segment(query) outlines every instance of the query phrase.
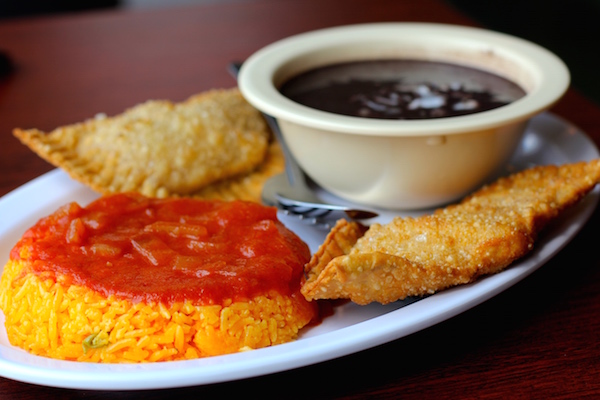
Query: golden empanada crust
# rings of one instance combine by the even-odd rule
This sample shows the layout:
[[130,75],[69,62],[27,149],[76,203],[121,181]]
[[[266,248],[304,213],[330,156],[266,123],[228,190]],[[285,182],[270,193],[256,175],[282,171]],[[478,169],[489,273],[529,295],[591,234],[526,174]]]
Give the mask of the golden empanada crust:
[[279,144],[277,141],[272,141],[269,146],[267,154],[264,160],[256,169],[249,173],[236,176],[216,182],[188,195],[190,197],[206,199],[235,200],[244,200],[248,201],[261,202],[262,189],[266,181],[271,177],[282,172],[285,168],[283,153]]
[[67,172],[70,176],[103,194],[132,191],[153,197],[184,196],[193,194],[212,184],[226,180],[238,181],[258,170],[273,173],[278,168],[276,164],[263,165],[276,160],[268,159],[271,134],[261,114],[247,102],[236,88],[225,90],[213,90],[196,95],[180,103],[158,100],[147,101],[113,117],[99,116],[83,122],[58,128],[48,133],[35,129],[14,129],[14,135],[44,159]]
[[414,218],[396,218],[388,224],[373,224],[350,248],[332,257],[324,250],[338,240],[334,229],[308,265],[316,269],[307,271],[308,278],[301,289],[307,299],[328,299],[347,298],[361,305],[373,302],[388,303],[411,296],[422,296],[453,286],[470,282],[483,275],[499,272],[532,250],[540,230],[593,189],[600,181],[600,160],[559,166],[540,166],[505,177],[465,198],[461,203],[438,210],[432,214]]

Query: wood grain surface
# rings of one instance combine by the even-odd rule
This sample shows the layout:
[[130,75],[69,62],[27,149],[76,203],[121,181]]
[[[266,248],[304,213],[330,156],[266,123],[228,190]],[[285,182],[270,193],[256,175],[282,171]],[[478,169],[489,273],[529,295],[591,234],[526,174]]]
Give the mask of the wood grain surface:
[[[14,71],[0,79],[0,196],[53,168],[12,137],[13,127],[47,129],[79,121],[101,112],[111,115],[149,99],[182,100],[202,90],[236,85],[225,69],[228,61],[242,60],[266,44],[295,33],[342,24],[383,21],[421,21],[476,25],[473,21],[440,0],[405,1],[391,0],[250,0],[146,10],[113,10],[11,20],[0,23],[0,50],[10,58]],[[178,399],[231,398],[251,395],[263,398],[357,399],[372,398],[407,399],[497,399],[600,398],[600,254],[597,250],[599,219],[598,211],[575,239],[546,265],[524,281],[483,304],[452,319],[402,339],[346,357],[290,371],[245,380],[197,387],[139,392],[82,391],[43,387],[0,378],[0,399]],[[552,111],[586,131],[596,144],[600,144],[600,109],[572,89]]]

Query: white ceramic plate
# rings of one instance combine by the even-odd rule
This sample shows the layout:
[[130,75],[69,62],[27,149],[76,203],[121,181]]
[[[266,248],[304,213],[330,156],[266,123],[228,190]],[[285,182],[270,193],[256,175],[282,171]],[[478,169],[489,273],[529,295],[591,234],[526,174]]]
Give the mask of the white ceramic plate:
[[[454,316],[494,296],[527,276],[542,265],[572,239],[594,211],[600,196],[597,188],[577,206],[545,232],[534,251],[501,273],[481,279],[474,283],[444,291],[418,301],[403,301],[384,306],[377,304],[359,306],[349,303],[337,308],[332,316],[325,319],[320,325],[304,330],[297,341],[260,350],[196,360],[133,365],[109,365],[60,361],[31,355],[9,344],[3,326],[4,319],[1,315],[0,342],[0,375],[11,379],[48,386],[83,389],[118,390],[164,388],[207,384],[234,380],[272,373],[308,365],[343,356],[406,336]],[[83,205],[97,198],[97,194],[72,180],[60,170],[55,170],[36,179],[0,199],[0,266],[8,259],[9,251],[26,229],[64,204],[74,200]],[[560,164],[598,158],[599,154],[593,142],[575,127],[551,114],[546,113],[535,118],[511,164],[515,170],[534,164]],[[322,241],[326,233],[281,216],[284,222],[304,239],[314,251]],[[383,221],[394,215],[385,213],[379,218]]]

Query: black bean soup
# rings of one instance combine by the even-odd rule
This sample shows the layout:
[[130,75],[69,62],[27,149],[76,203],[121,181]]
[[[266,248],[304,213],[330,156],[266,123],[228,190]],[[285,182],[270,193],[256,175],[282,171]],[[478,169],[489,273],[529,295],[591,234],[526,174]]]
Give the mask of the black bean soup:
[[500,76],[477,69],[454,64],[429,61],[396,59],[398,60],[383,60],[361,61],[335,64],[310,70],[292,78],[283,84],[279,92],[294,101],[309,107],[338,114],[361,117],[385,119],[421,119],[460,116],[493,109],[510,103],[524,96],[526,92],[517,84]]

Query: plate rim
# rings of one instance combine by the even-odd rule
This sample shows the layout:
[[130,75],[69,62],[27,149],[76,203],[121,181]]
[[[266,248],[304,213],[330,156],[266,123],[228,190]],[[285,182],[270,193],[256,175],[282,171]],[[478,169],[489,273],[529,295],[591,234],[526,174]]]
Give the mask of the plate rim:
[[[292,342],[243,353],[238,353],[195,360],[175,361],[147,364],[96,364],[51,359],[32,355],[18,348],[0,343],[0,376],[18,381],[54,387],[93,390],[125,390],[158,389],[210,384],[260,376],[306,366],[341,357],[401,338],[451,318],[490,299],[528,276],[543,265],[572,240],[587,222],[595,210],[600,199],[600,188],[596,187],[567,217],[559,220],[531,253],[500,273],[484,277],[473,283],[448,289],[366,320],[328,332],[300,338]],[[75,191],[82,190],[91,198],[95,195],[82,185],[73,181],[62,170],[54,169],[28,182],[0,198],[0,211],[17,202],[46,183],[58,183],[56,192],[49,195],[44,202],[61,202],[60,190],[63,184]],[[600,157],[597,147],[587,135],[565,119],[548,112],[534,118],[533,124],[559,126],[571,138],[575,138],[588,148],[582,160]],[[0,225],[0,239],[8,233],[20,215],[11,215],[8,223]],[[406,316],[413,318],[400,329],[395,319]],[[0,333],[5,336],[4,317],[0,311]],[[341,330],[345,339],[328,342],[327,338],[339,336]]]

